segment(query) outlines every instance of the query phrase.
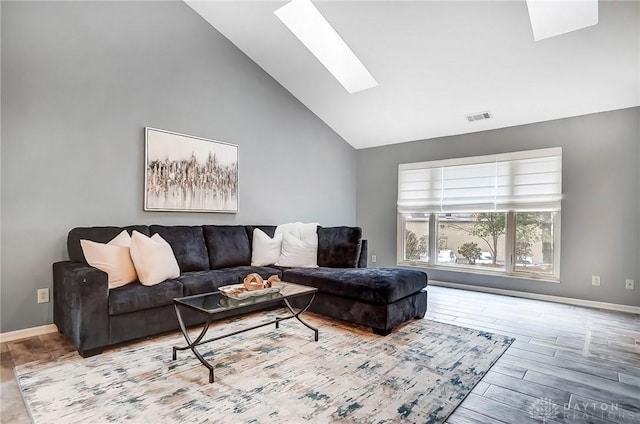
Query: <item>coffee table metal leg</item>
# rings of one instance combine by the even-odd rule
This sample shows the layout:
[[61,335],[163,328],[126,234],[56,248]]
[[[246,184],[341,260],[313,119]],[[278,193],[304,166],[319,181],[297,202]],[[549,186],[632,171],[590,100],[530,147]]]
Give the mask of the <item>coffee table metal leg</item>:
[[288,299],[284,299],[285,304],[290,311],[297,320],[310,329],[314,331],[315,335],[315,341],[318,341],[319,332],[318,329],[312,326],[300,318],[300,315],[305,312],[309,308],[315,297],[315,294],[313,294],[307,304],[301,309],[296,313],[288,301]]
[[184,337],[187,342],[187,346],[181,347],[173,347],[173,360],[175,360],[177,350],[182,350],[191,349],[194,354],[199,360],[209,371],[209,383],[214,383],[214,367],[210,363],[206,361],[196,348],[197,345],[202,339],[206,333],[211,323],[211,316],[209,315],[205,324],[201,332],[195,340],[191,341],[187,331],[186,327],[182,318],[180,310],[177,304],[174,304],[174,306],[180,327]]

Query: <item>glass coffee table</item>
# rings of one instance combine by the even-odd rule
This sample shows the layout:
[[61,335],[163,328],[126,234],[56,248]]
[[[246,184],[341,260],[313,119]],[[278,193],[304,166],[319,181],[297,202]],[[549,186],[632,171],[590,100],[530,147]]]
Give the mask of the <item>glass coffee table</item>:
[[[173,299],[179,324],[188,346],[173,347],[173,360],[175,360],[177,351],[190,349],[199,360],[209,371],[209,382],[214,383],[214,368],[200,353],[196,348],[197,346],[273,324],[278,328],[281,321],[294,318],[314,332],[316,341],[318,341],[318,329],[310,325],[301,319],[300,315],[306,311],[314,300],[318,288],[283,282],[283,286],[279,292],[250,297],[237,300],[226,296],[219,291],[215,292]],[[249,327],[240,330],[203,340],[212,321],[244,313],[253,312],[260,308],[284,303],[289,310],[289,314]],[[193,341],[189,335],[181,312],[183,308],[195,311],[207,317],[201,333]],[[289,299],[307,295],[311,295],[307,304],[301,309],[296,312],[289,303]]]

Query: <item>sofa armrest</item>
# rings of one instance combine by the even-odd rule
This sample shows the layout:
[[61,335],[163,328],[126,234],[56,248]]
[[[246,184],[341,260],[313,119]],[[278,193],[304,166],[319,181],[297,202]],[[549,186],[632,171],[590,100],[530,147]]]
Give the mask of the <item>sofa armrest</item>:
[[357,266],[359,268],[367,268],[368,264],[368,244],[366,239],[361,240],[361,250],[360,255]]
[[108,277],[106,273],[90,266],[76,262],[65,261],[53,263],[53,284],[54,322],[60,331],[66,335],[84,357],[87,352],[101,348],[109,344],[109,326],[108,303],[109,290],[108,285]]

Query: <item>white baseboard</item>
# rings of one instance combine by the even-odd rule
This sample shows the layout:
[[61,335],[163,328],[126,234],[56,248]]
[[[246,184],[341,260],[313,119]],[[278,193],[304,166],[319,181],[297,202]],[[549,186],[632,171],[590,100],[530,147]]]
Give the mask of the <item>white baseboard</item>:
[[539,300],[572,305],[630,313],[635,314],[640,314],[640,307],[580,299],[540,294],[511,290],[502,289],[480,286],[440,281],[434,281],[430,280],[429,285],[468,290],[496,294]]
[[28,338],[45,334],[57,332],[58,330],[57,326],[53,324],[46,325],[8,332],[0,333],[0,343],[8,342]]

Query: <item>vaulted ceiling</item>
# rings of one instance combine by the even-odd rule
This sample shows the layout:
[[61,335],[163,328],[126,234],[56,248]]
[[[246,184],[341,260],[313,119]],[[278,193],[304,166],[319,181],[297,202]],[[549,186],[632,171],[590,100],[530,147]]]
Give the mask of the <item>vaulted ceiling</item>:
[[[640,1],[599,1],[599,24],[587,28],[535,42],[525,1],[314,1],[315,5],[376,79],[379,86],[350,95],[274,14],[285,1],[216,1],[184,0],[197,12],[349,143],[357,149],[532,123],[640,105]],[[465,115],[490,110],[493,118],[469,123]]]

